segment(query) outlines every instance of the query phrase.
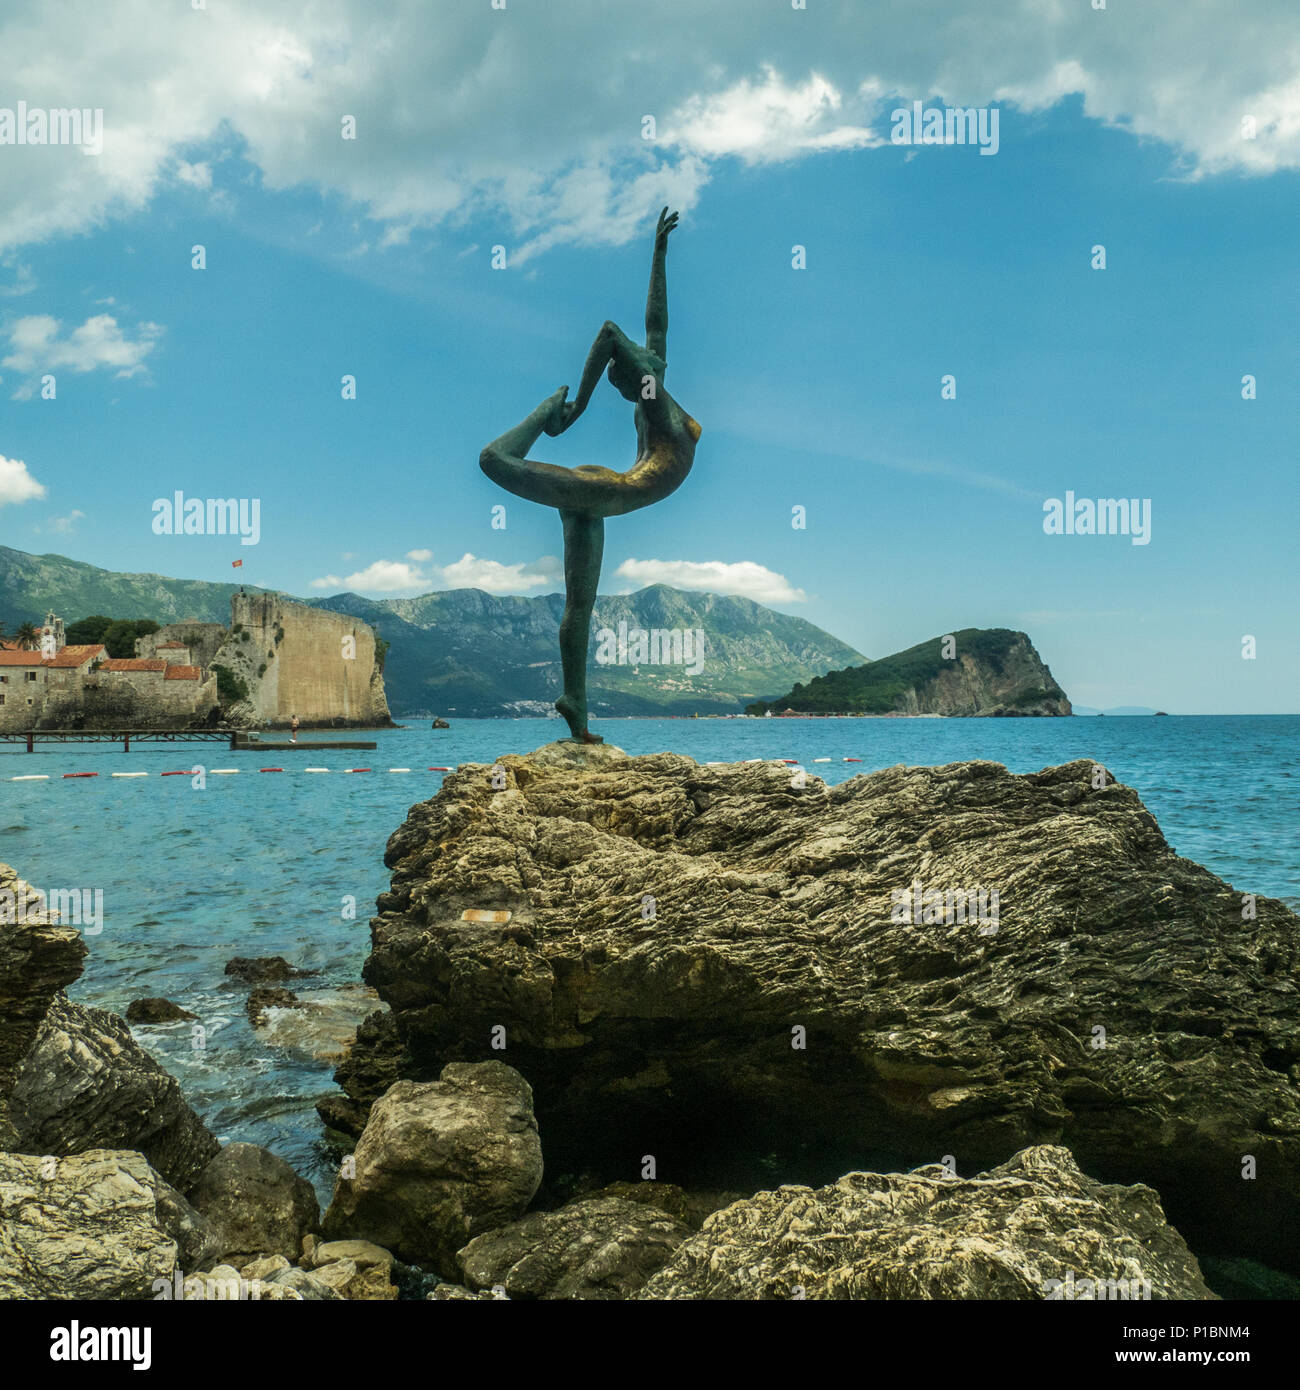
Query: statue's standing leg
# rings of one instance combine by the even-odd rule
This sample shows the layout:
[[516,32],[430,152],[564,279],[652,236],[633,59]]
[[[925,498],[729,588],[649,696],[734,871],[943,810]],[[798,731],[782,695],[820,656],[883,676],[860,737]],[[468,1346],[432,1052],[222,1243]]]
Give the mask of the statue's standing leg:
[[561,509],[560,514],[563,527],[566,604],[560,627],[560,644],[564,689],[561,699],[556,701],[556,708],[565,719],[575,740],[587,743],[598,743],[604,740],[589,733],[586,684],[590,623],[598,588],[603,556],[604,522],[602,517]]

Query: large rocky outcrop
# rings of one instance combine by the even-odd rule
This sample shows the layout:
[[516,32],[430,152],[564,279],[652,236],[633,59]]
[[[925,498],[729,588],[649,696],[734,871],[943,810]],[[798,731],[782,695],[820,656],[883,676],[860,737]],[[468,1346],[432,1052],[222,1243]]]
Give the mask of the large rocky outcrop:
[[852,1172],[818,1191],[796,1186],[761,1192],[708,1217],[701,1232],[688,1238],[639,1292],[642,1299],[1036,1300],[1213,1299],[1183,1238],[1167,1224],[1157,1195],[1147,1187],[1103,1186],[1083,1176],[1066,1149],[1042,1145],[1022,1151],[1005,1164],[971,1179],[961,1179],[939,1164],[905,1174]]
[[[489,1057],[494,1029],[505,1028],[506,1058],[531,1082],[552,1174],[581,1172],[609,1181],[633,1176],[652,1154],[661,1178],[691,1186],[771,1186],[771,1176],[820,1184],[854,1167],[908,1168],[952,1154],[962,1172],[999,1163],[1029,1144],[1065,1143],[1096,1177],[1155,1186],[1176,1225],[1204,1253],[1242,1254],[1294,1268],[1300,1207],[1300,921],[1278,901],[1244,896],[1171,849],[1136,793],[1084,761],[1016,777],[992,762],[884,770],[831,788],[771,764],[703,767],[673,754],[639,758],[563,744],[499,761],[504,777],[470,764],[447,777],[439,795],[414,808],[387,846],[393,888],[380,899],[365,976],[394,1010],[392,1024],[361,1040],[341,1075],[357,1115],[373,1097],[363,1083],[394,1068],[417,1080],[435,1076],[448,1061]],[[934,920],[933,901],[911,922],[917,891],[998,891],[997,921]]]
[[0,865],[0,1148],[14,1152],[60,1157],[100,1148],[139,1150],[168,1183],[186,1192],[218,1148],[217,1141],[185,1102],[178,1083],[133,1039],[129,1028],[119,1016],[69,1000],[61,988],[79,977],[86,948],[74,926],[60,923],[43,910],[33,891],[8,865]]
[[328,1241],[357,1237],[379,1244],[405,1261],[434,1268],[445,1277],[459,1275],[454,1254],[473,1237],[519,1218],[536,1192],[542,1176],[542,1154],[529,1086],[517,1072],[498,1061],[448,1065],[435,1083],[397,1082],[373,1108],[350,1165],[351,1176],[340,1176],[322,1227]]
[[166,1292],[179,1271],[183,1276],[211,1258],[211,1248],[202,1221],[189,1205],[135,1152],[95,1150],[64,1159],[0,1153],[0,1299],[150,1299]]

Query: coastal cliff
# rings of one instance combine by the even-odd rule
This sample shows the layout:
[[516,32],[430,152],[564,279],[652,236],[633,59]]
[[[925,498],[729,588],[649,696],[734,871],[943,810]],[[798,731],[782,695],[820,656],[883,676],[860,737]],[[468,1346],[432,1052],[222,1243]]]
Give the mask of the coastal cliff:
[[748,713],[782,712],[839,714],[977,716],[1046,716],[1071,715],[1071,704],[1025,633],[1006,629],[971,629],[941,636],[876,661],[827,673],[804,684],[796,684],[786,696],[749,706]]

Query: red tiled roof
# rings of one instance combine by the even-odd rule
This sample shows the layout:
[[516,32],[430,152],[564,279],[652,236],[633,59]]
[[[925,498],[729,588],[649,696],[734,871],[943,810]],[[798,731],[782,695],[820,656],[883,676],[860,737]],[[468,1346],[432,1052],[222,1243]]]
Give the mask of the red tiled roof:
[[102,644],[66,646],[51,658],[43,656],[39,651],[32,652],[7,649],[0,650],[0,665],[65,669],[78,667],[105,651]]
[[99,655],[105,654],[106,650],[102,644],[67,645],[43,664],[53,668],[64,668],[77,667]]
[[168,664],[161,660],[132,658],[126,659],[119,659],[115,658],[104,661],[100,667],[100,671],[119,672],[150,671],[166,672]]
[[177,641],[172,641],[159,644],[156,650],[173,649],[179,649],[187,647],[188,644]]
[[164,679],[169,680],[199,680],[201,673],[199,667],[186,665],[172,664],[166,667]]

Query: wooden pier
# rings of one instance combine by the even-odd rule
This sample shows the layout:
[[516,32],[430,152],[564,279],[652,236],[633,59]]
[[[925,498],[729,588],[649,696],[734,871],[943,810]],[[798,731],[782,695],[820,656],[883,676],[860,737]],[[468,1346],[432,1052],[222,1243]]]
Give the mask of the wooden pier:
[[187,742],[222,743],[234,748],[236,738],[242,731],[219,726],[199,729],[55,730],[0,731],[0,743],[25,743],[26,752],[34,752],[37,743],[63,744],[72,743],[121,743],[125,752],[129,751],[133,742],[137,744],[150,743],[168,744]]

